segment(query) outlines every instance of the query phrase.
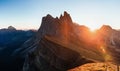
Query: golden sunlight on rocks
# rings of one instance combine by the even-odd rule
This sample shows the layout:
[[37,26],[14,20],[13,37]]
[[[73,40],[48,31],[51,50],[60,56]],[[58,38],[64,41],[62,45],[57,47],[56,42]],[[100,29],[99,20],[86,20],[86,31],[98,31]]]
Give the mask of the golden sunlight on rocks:
[[117,66],[110,63],[87,63],[89,64],[85,64],[79,67],[74,68],[67,71],[118,71],[117,68]]

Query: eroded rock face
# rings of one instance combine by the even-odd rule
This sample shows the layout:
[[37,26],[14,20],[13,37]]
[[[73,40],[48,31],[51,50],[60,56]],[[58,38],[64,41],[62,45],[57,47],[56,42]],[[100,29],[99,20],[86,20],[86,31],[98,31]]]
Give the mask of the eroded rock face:
[[[87,59],[80,55],[81,54],[71,49],[70,50],[68,45],[70,44],[70,42],[72,43],[71,39],[70,41],[71,36],[76,36],[76,34],[74,34],[74,32],[75,24],[73,23],[69,14],[66,13],[68,12],[64,12],[64,13],[63,17],[61,14],[60,18],[54,18],[50,15],[49,14],[45,17],[43,17],[41,26],[37,33],[34,41],[31,42],[34,42],[35,46],[34,47],[30,47],[28,48],[33,48],[34,50],[29,52],[29,53],[26,59],[23,69],[23,71],[64,71],[71,68],[81,65],[85,63],[92,62],[91,60]],[[51,39],[45,38],[45,36],[50,36],[54,37],[54,39],[58,39],[59,38],[58,42],[59,41],[61,40],[66,43],[65,44],[65,45],[61,43],[57,43],[57,41],[53,41],[53,39],[53,38],[48,37]],[[39,42],[37,43],[37,45],[35,41]],[[74,48],[72,45],[71,48]]]
[[55,36],[60,38],[61,37],[62,37],[67,34],[68,29],[70,31],[71,28],[73,23],[70,16],[67,12],[64,12],[64,13],[63,17],[61,14],[60,18],[56,17],[57,18],[54,18],[50,15],[49,14],[45,17],[43,17],[41,26],[38,31],[38,37],[41,38],[39,37],[43,36],[47,34]]
[[[111,26],[105,26],[105,25],[95,33],[94,34],[90,32],[88,28],[84,26],[80,26],[76,24],[73,23],[71,18],[69,14],[66,12],[65,11],[63,17],[62,15],[58,18],[59,17],[54,18],[50,15],[49,14],[45,17],[43,17],[41,26],[38,31],[35,37],[34,37],[27,41],[26,42],[20,49],[20,55],[26,57],[26,60],[23,67],[23,71],[64,71],[68,69],[70,69],[74,67],[79,66],[86,63],[93,62],[97,61],[102,62],[106,61],[105,53],[106,55],[106,53],[111,56],[113,56],[113,58],[117,60],[116,62],[118,62],[119,64],[119,58],[115,58],[118,57],[119,57],[118,53],[120,52],[116,51],[116,48],[120,49],[118,48],[119,42],[119,40],[114,40],[120,36],[115,36],[119,32],[109,27]],[[101,48],[101,46],[103,46],[106,48]],[[114,50],[112,53],[111,49],[112,50]],[[117,53],[113,53],[113,52],[116,52]],[[116,61],[112,61],[113,62],[115,62]],[[117,56],[115,55],[117,54]],[[113,46],[115,47],[112,47]]]

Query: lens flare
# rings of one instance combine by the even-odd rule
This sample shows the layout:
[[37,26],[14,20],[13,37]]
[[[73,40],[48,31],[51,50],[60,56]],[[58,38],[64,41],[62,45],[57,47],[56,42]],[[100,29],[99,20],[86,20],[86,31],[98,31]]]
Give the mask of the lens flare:
[[102,46],[100,47],[103,53],[106,53],[105,48]]

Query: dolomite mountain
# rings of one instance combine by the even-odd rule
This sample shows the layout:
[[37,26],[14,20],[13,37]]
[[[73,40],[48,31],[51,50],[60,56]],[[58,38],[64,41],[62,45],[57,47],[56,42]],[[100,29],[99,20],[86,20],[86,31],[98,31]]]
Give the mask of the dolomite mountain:
[[[94,62],[90,60],[85,58],[81,55],[80,55],[79,51],[74,48],[75,45],[76,49],[78,45],[79,47],[79,43],[75,43],[74,45],[74,41],[80,41],[76,39],[78,35],[74,34],[76,33],[74,27],[78,26],[77,25],[73,23],[71,18],[69,14],[66,12],[65,11],[63,17],[61,14],[60,18],[56,17],[57,18],[54,18],[50,15],[49,14],[45,17],[43,17],[41,26],[36,35],[36,37],[34,37],[33,44],[29,46],[33,46],[31,47],[24,47],[27,45],[23,45],[24,48],[26,48],[25,52],[30,49],[32,49],[28,54],[27,59],[26,57],[25,63],[23,69],[23,71],[65,71],[71,68],[73,68],[77,66],[81,65],[85,63]],[[85,29],[87,30],[86,26]],[[29,42],[31,42],[30,40]],[[28,43],[27,41],[26,43]]]
[[120,47],[119,41],[120,43],[119,35],[120,37],[120,31],[115,30],[110,27],[111,26],[105,25],[104,25],[99,29],[96,32],[92,33],[86,26],[80,25],[77,24],[73,22],[70,16],[67,12],[63,12],[65,13],[59,17],[57,17],[55,18],[48,14],[48,15],[42,18],[42,22],[40,27],[36,34],[31,38],[25,42],[22,46],[14,51],[12,55],[15,56],[17,56],[24,59],[25,57],[25,61],[23,67],[23,71],[65,71],[81,65],[88,63],[98,62],[102,62],[109,61],[115,64],[120,64],[120,50],[119,45]]

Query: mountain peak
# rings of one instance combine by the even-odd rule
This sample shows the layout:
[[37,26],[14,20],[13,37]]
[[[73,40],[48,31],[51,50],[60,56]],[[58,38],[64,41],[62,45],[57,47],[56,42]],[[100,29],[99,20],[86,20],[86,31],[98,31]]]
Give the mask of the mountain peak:
[[103,25],[100,29],[101,30],[106,31],[113,30],[111,29],[113,28],[108,25]]
[[11,30],[15,30],[17,29],[12,26],[8,26],[8,29]]
[[54,18],[49,14],[48,13],[46,17],[49,18]]
[[64,16],[65,16],[69,15],[65,10],[64,12]]
[[70,23],[71,21],[72,23],[72,20],[70,14],[68,14],[65,10],[63,16],[61,13],[60,20],[64,21],[64,20]]
[[[58,17],[55,18],[53,17],[49,14],[46,16],[42,18],[42,22],[40,27],[38,31],[40,33],[42,33],[42,35],[47,34],[51,34],[56,36],[57,35],[61,33],[57,32],[62,30],[60,29],[64,30],[61,28],[65,27],[63,28],[70,26],[69,24],[73,24],[72,20],[69,14],[65,11],[63,15],[61,13],[61,15],[58,19]],[[39,36],[40,36],[40,35],[39,34]]]

